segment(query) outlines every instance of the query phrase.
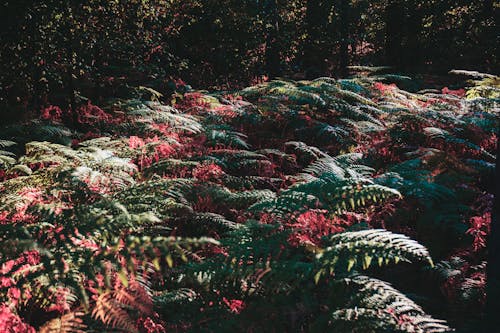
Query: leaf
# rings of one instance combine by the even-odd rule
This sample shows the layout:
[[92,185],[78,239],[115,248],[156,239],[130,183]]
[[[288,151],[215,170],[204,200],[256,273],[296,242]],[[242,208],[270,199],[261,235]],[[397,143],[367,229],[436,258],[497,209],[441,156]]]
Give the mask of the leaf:
[[22,164],[18,164],[9,169],[9,173],[16,172],[16,171],[22,173],[26,175],[30,175],[34,172],[27,166]]
[[81,318],[85,314],[81,312],[71,312],[61,316],[60,318],[56,318],[46,322],[43,326],[39,328],[39,333],[85,333],[86,326]]
[[118,271],[118,276],[120,280],[123,285],[123,286],[128,287],[129,283],[127,273],[127,272],[123,270],[119,272]]
[[372,259],[372,257],[368,255],[365,255],[363,258],[363,269],[368,269],[370,266]]
[[315,274],[314,279],[316,285],[318,284],[321,277],[324,272],[324,269],[319,269],[321,270],[317,270],[319,271]]
[[154,267],[157,271],[159,271],[161,267],[160,266],[160,262],[159,258],[154,258],[152,261],[152,263]]
[[349,258],[347,267],[347,271],[350,271],[353,267],[356,262],[356,259],[354,258]]
[[173,259],[171,255],[169,253],[166,257],[166,261],[169,268],[172,268],[174,263],[173,264]]

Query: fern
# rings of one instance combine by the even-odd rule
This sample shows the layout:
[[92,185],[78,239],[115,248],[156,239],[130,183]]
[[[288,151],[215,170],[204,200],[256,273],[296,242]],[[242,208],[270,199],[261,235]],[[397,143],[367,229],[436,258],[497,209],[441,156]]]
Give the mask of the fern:
[[[140,320],[160,318],[166,331],[333,331],[450,332],[445,322],[431,318],[415,301],[385,282],[356,273],[383,276],[387,265],[403,261],[432,266],[432,257],[447,258],[452,247],[468,248],[471,238],[462,236],[472,226],[469,219],[480,216],[485,225],[474,226],[478,231],[486,228],[488,182],[493,184],[494,134],[499,121],[489,87],[471,100],[433,90],[414,93],[381,82],[409,85],[416,82],[400,75],[383,74],[384,68],[356,68],[373,75],[341,80],[322,78],[311,81],[273,81],[234,92],[238,100],[221,93],[193,92],[184,96],[176,92],[175,107],[161,104],[161,94],[144,86],[136,91],[153,99],[113,99],[104,107],[116,120],[96,123],[94,132],[102,137],[89,139],[56,123],[41,122],[9,127],[0,135],[0,244],[1,281],[12,278],[12,286],[0,289],[0,302],[10,302],[9,287],[32,291],[33,298],[14,305],[21,315],[36,311],[45,314],[39,325],[41,331],[141,331]],[[481,262],[459,255],[426,270],[438,274],[437,284],[458,280],[455,290],[464,304],[472,304],[481,294]],[[49,316],[47,311],[58,288],[67,289],[66,311]],[[23,260],[31,252],[40,257],[27,267]],[[395,271],[406,277],[406,267],[422,268],[409,265]],[[476,85],[494,86],[492,79]],[[426,247],[402,234],[418,238]],[[481,259],[482,251],[473,254]]]
[[315,278],[319,279],[323,274],[332,273],[337,265],[346,265],[346,270],[349,271],[354,268],[360,267],[364,269],[368,269],[373,261],[379,265],[387,264],[392,260],[398,263],[400,260],[405,261],[410,261],[414,259],[427,261],[432,265],[432,261],[426,248],[414,241],[403,235],[394,234],[382,229],[368,230],[342,233],[331,237],[329,241],[332,245],[326,248],[315,257],[320,263],[321,268],[318,272]]
[[80,318],[84,314],[81,312],[77,312],[75,313],[71,312],[66,314],[65,314],[59,318],[53,319],[44,324],[39,330],[40,333],[83,333],[87,326],[83,324],[83,320]]

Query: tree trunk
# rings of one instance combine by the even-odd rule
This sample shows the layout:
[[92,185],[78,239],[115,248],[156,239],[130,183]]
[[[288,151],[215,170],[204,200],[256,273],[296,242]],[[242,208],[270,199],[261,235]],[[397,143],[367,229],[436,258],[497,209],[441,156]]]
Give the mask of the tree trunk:
[[67,92],[67,108],[71,115],[71,119],[72,125],[76,128],[78,128],[78,115],[76,109],[76,97],[73,74],[74,75],[75,60],[74,62],[74,45],[75,43],[71,23],[74,13],[74,6],[72,0],[68,0],[66,6],[67,4],[67,11],[65,35],[63,35],[63,40],[66,39],[66,72],[67,78],[66,77]]
[[340,41],[339,64],[340,76],[344,78],[348,76],[349,55],[348,49],[349,41],[349,33],[350,17],[349,13],[350,9],[349,0],[341,0],[340,9]]
[[325,28],[325,24],[329,11],[321,0],[307,0],[306,17],[306,24],[307,39],[304,44],[303,59],[303,64],[307,78],[313,78],[319,76],[324,73],[325,65],[324,61],[325,55],[325,50],[321,48],[322,38],[322,33]]
[[279,42],[279,16],[277,0],[268,0],[266,4],[265,11],[266,20],[267,24],[266,45],[265,54],[265,65],[267,74],[269,79],[273,79],[281,75],[281,64]]
[[412,1],[409,6],[409,13],[407,19],[407,24],[405,24],[407,28],[406,32],[406,43],[402,57],[402,64],[405,69],[418,69],[421,64],[421,46],[420,42],[422,29],[423,25],[423,15],[421,5],[419,1]]
[[404,24],[404,7],[401,0],[389,0],[386,9],[386,60],[388,65],[398,68],[401,66],[402,51],[403,35],[402,31]]

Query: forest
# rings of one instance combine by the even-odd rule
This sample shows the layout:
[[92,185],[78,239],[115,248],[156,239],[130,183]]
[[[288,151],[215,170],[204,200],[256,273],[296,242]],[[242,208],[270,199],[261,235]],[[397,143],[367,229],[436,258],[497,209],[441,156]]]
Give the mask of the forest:
[[500,2],[492,0],[79,0],[3,0],[0,9],[0,333],[314,332],[361,333],[497,332],[500,328],[500,225],[498,220],[500,87],[498,55]]

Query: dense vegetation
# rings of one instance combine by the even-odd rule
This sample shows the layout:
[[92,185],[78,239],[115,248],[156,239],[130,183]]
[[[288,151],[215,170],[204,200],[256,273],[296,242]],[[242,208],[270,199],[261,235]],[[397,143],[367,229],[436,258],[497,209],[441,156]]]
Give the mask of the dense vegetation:
[[494,195],[499,188],[498,150],[500,82],[498,75],[498,1],[400,0],[222,0],[49,0],[37,1],[17,0],[0,2],[0,309],[0,333],[133,332],[143,333],[178,332],[492,332],[500,326],[500,233]]
[[444,73],[453,68],[465,68],[498,74],[498,37],[495,18],[499,17],[499,3],[492,0],[378,0],[374,1],[358,0],[203,0],[45,0],[41,1],[13,0],[0,3],[0,109],[4,117],[17,118],[21,115],[28,116],[51,104],[76,109],[83,103],[82,96],[98,104],[108,97],[128,97],[126,86],[135,86],[146,83],[162,92],[167,82],[178,77],[196,87],[245,87],[265,78],[286,77],[298,79],[312,79],[322,76],[346,77],[348,65],[390,65],[398,71]]
[[464,89],[425,90],[413,94],[396,86],[415,83],[408,77],[380,74],[372,68],[369,74],[341,80],[323,77],[310,81],[273,81],[231,93],[194,91],[180,82],[169,106],[161,103],[162,95],[153,89],[138,88],[136,98],[109,100],[99,107],[89,103],[78,113],[79,132],[61,124],[66,112],[55,105],[44,109],[39,119],[2,128],[0,184],[1,291],[0,330],[11,332],[81,332],[102,332],[113,328],[130,332],[193,331],[446,332],[452,327],[471,328],[482,318],[485,298],[486,239],[490,228],[497,125],[498,77],[484,75]]

